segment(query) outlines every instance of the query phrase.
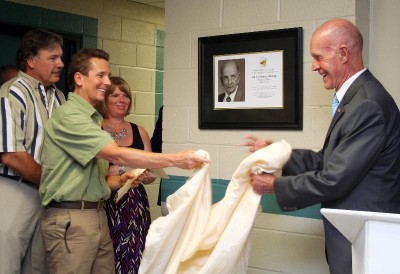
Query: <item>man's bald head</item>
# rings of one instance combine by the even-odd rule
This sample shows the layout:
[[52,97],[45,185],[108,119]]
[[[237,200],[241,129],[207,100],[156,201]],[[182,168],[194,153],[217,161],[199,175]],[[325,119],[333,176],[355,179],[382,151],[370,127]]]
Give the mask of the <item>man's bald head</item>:
[[347,45],[347,46],[353,53],[362,55],[363,43],[363,38],[360,32],[356,26],[349,21],[344,19],[333,19],[326,22],[317,28],[313,35],[313,40],[316,36],[320,39],[325,39],[333,46]]
[[324,85],[326,89],[332,89],[339,90],[343,83],[353,75],[364,68],[362,56],[363,39],[361,34],[357,27],[347,20],[343,19],[332,19],[319,26],[312,36],[310,46],[310,52],[313,59],[312,70],[317,72],[323,76]]

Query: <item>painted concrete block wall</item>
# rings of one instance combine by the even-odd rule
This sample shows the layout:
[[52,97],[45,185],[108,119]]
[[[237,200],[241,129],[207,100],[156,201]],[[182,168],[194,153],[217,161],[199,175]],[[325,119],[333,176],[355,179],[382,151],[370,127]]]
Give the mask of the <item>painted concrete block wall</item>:
[[[261,136],[268,136],[276,140],[284,138],[295,147],[317,149],[321,147],[330,120],[329,109],[332,93],[324,90],[320,77],[310,69],[311,59],[308,52],[311,33],[321,22],[333,17],[342,17],[352,20],[361,28],[364,35],[368,37],[370,32],[369,28],[370,0],[302,0],[298,1],[286,0],[167,0],[165,20],[164,24],[164,11],[123,0],[13,0],[13,2],[99,18],[98,47],[111,51],[112,73],[126,78],[137,93],[137,101],[146,100],[131,116],[134,121],[145,126],[151,135],[155,113],[147,114],[148,110],[161,103],[159,99],[147,101],[154,96],[160,98],[158,91],[164,87],[165,93],[164,151],[168,152],[183,149],[204,149],[210,152],[212,158],[211,173],[213,178],[229,179],[238,164],[247,154],[246,149],[240,147],[244,134],[251,133]],[[304,128],[302,132],[274,131],[214,131],[197,129],[197,37],[293,27],[304,27]],[[252,252],[248,274],[287,273],[328,273],[324,255],[322,221],[314,219],[268,214],[261,214],[256,218]],[[400,2],[396,0],[378,1],[371,0],[374,9],[372,45],[367,37],[364,55],[366,64],[371,63],[372,70],[400,103],[400,84],[393,75],[397,75],[399,68],[394,60],[398,60],[398,45],[399,37],[397,28],[400,18],[392,14],[400,8]],[[153,48],[152,32],[164,39],[164,25],[166,29],[165,73],[149,60],[154,60],[154,54],[148,48]],[[147,186],[153,217],[159,216],[159,208],[155,207],[158,191],[158,184]],[[169,169],[168,174],[190,176],[191,172]],[[161,46],[156,36],[156,54],[160,53]],[[142,53],[149,58],[142,60]],[[121,57],[121,52],[125,52],[127,56]],[[161,58],[156,58],[157,64]]]
[[[91,17],[98,19],[98,31],[97,46],[110,54],[110,60],[112,75],[121,76],[128,82],[136,97],[134,108],[127,119],[145,127],[151,137],[159,107],[162,103],[160,97],[162,98],[162,86],[157,82],[164,72],[163,67],[164,61],[159,59],[163,59],[164,49],[164,9],[154,7],[124,0],[70,0],[66,1],[58,0],[16,0],[11,2]],[[146,187],[150,201],[152,219],[156,218],[161,215],[157,202],[159,185],[158,181]],[[61,22],[67,25],[68,22]]]
[[400,43],[400,34],[397,28],[400,24],[400,16],[398,16],[398,12],[400,9],[400,1],[394,0],[378,1],[380,0],[372,0],[372,7],[373,11],[371,20],[372,24],[371,51],[371,69],[372,71],[394,98],[398,106],[400,106],[400,82],[397,77],[400,73],[400,69],[398,65],[400,61],[400,53],[399,49]]
[[[168,152],[183,149],[205,149],[211,154],[211,178],[229,180],[239,163],[249,154],[246,148],[240,146],[246,134],[253,134],[264,137],[269,137],[275,140],[285,139],[295,148],[321,149],[330,121],[330,108],[333,92],[324,89],[321,77],[316,73],[311,71],[311,58],[309,52],[309,44],[311,35],[318,25],[331,18],[338,17],[349,19],[360,27],[368,48],[370,4],[368,0],[303,0],[299,1],[283,0],[253,0],[249,1],[237,0],[167,0],[166,5],[165,42],[164,105],[164,140],[163,149]],[[302,131],[244,130],[198,130],[198,54],[197,42],[199,37],[287,28],[302,27],[304,32],[304,73],[304,123]],[[255,274],[280,273],[329,273],[324,254],[324,237],[322,223],[320,219],[304,218],[262,213],[256,218],[252,250],[248,273]],[[190,172],[171,168],[168,173],[180,176],[189,176]],[[368,64],[368,50],[364,57]]]

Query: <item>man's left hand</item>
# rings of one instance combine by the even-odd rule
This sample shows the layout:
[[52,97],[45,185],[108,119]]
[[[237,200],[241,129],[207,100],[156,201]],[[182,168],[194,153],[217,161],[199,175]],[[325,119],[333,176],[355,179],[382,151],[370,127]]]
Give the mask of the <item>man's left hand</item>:
[[251,174],[251,183],[255,192],[261,195],[263,194],[267,194],[275,192],[274,191],[274,184],[275,176],[271,174],[267,173],[262,173],[264,174]]

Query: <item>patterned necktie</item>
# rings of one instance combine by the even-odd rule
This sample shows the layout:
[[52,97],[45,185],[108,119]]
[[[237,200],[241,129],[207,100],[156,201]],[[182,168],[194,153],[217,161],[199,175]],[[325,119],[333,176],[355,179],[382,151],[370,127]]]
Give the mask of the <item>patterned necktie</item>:
[[231,102],[231,98],[229,96],[226,98],[226,102]]
[[335,93],[332,104],[332,117],[333,117],[339,104],[338,98],[337,97]]

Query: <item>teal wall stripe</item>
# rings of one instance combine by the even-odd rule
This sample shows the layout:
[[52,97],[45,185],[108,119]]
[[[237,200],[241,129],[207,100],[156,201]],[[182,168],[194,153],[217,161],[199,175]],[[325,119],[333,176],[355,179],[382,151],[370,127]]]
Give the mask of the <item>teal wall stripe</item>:
[[67,33],[79,34],[84,32],[83,25],[83,17],[79,15],[73,14],[57,11],[45,9],[42,9],[42,14],[41,27],[48,29],[51,29],[61,31]]
[[[285,212],[281,211],[276,202],[276,198],[274,194],[269,194],[267,195],[263,195],[261,202],[262,210],[264,213],[268,213],[280,215],[284,215],[300,217],[317,219],[321,219],[320,209],[320,205],[316,205],[299,210],[295,211]],[[170,176],[170,179],[163,179],[161,186],[161,200],[166,202],[166,198],[180,188],[186,181],[189,177],[181,176]],[[212,191],[213,197],[212,196],[213,203],[220,201],[224,197],[227,185],[229,184],[229,180],[216,179],[212,179]]]
[[82,35],[82,47],[92,47],[97,48],[98,20],[94,18],[58,11],[32,6],[14,3],[0,0],[0,21],[6,23],[25,26],[35,28],[42,27],[57,32],[57,31],[77,35]]
[[0,20],[7,23],[21,25],[29,26],[33,26],[37,27],[40,26],[42,17],[42,8],[37,7],[33,6],[28,6],[4,1],[0,0]]
[[156,46],[159,47],[164,48],[165,31],[161,30],[157,30],[156,35]]
[[97,48],[97,45],[98,41],[97,37],[91,36],[89,36],[85,35],[84,37],[83,35],[82,44],[82,48]]
[[98,20],[95,18],[83,16],[83,32],[85,36],[89,36],[94,37],[97,39],[98,33]]
[[157,30],[156,33],[156,67],[155,78],[156,76],[155,83],[155,107],[154,111],[155,117],[155,123],[156,123],[158,116],[159,110],[163,104],[163,88],[164,66],[164,42],[165,32],[161,30]]

